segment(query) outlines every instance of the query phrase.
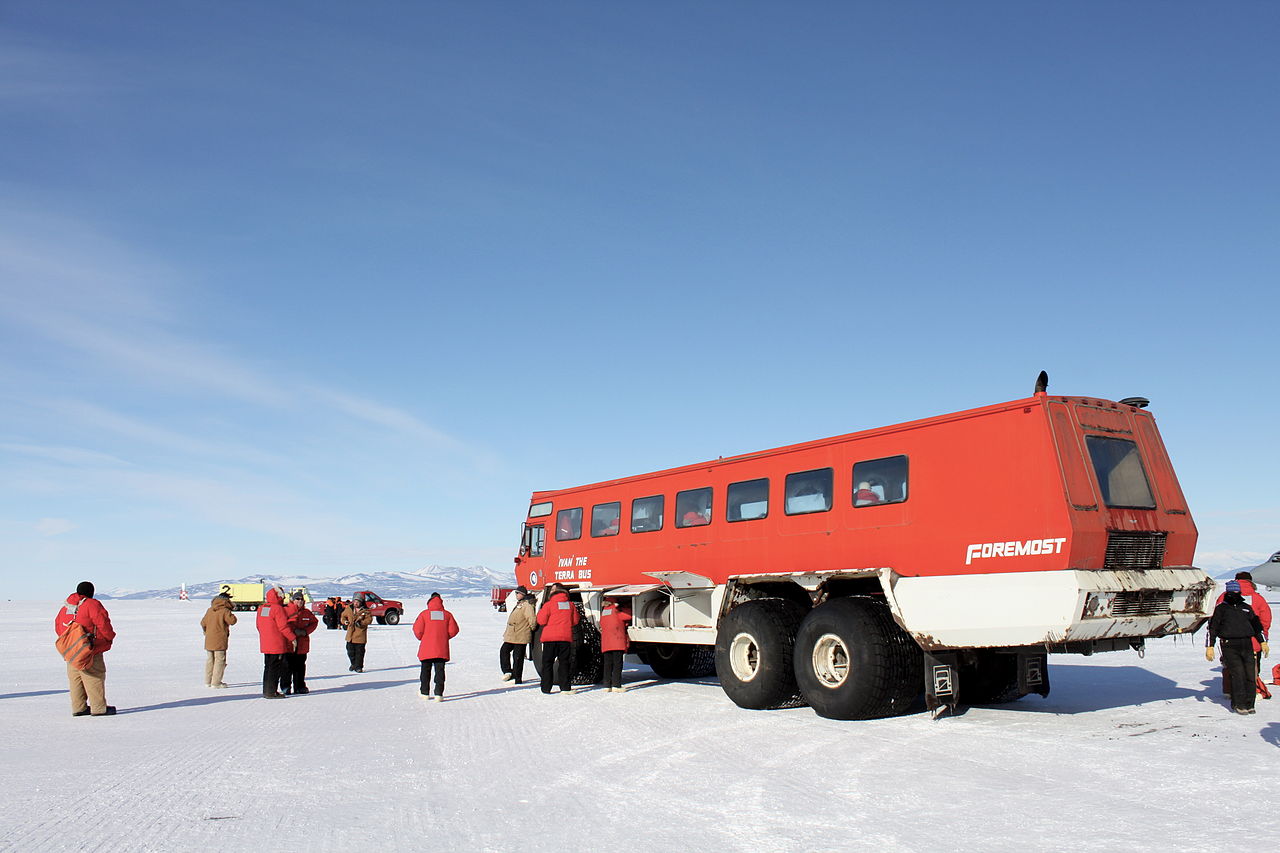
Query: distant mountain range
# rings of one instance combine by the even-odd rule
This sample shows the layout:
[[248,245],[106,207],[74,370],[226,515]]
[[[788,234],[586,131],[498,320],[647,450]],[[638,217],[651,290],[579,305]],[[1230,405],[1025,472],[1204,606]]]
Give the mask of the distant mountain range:
[[[498,572],[482,565],[464,568],[432,565],[412,572],[371,572],[346,575],[336,578],[320,578],[307,576],[262,574],[233,579],[229,578],[186,585],[188,597],[195,599],[208,599],[218,594],[223,583],[251,583],[262,582],[290,589],[305,585],[313,598],[324,598],[340,594],[348,598],[356,591],[370,590],[386,598],[400,599],[423,598],[435,591],[446,597],[488,596],[493,586],[514,586],[514,578],[510,572]],[[153,600],[178,598],[181,586],[141,591],[120,589],[97,593],[97,598],[120,600]]]

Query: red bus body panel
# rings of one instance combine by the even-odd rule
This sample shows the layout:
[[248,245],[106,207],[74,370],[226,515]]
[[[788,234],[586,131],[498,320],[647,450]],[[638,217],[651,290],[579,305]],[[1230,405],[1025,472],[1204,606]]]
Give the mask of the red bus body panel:
[[[534,492],[530,506],[551,504],[550,513],[525,522],[545,526],[545,550],[540,556],[525,548],[517,558],[516,581],[533,589],[555,581],[596,588],[654,582],[653,572],[689,572],[718,585],[743,574],[885,570],[906,578],[997,573],[1103,569],[1114,534],[1163,536],[1162,567],[1190,567],[1198,534],[1152,417],[1146,410],[1110,401],[1039,394],[1030,398],[917,421],[569,489]],[[1156,506],[1148,509],[1109,508],[1103,501],[1085,443],[1087,436],[1120,437],[1137,443]],[[855,507],[854,463],[906,455],[909,474],[905,501]],[[788,516],[783,511],[782,487],[788,473],[833,468],[834,496],[830,511]],[[768,514],[764,518],[730,522],[724,517],[728,484],[760,478],[769,478]],[[705,526],[679,528],[674,524],[677,491],[713,487],[713,517]],[[666,496],[662,529],[634,534],[630,529],[632,501],[651,495]],[[619,534],[593,537],[588,527],[593,505],[621,502]],[[575,506],[584,510],[581,538],[556,541],[556,512]]]

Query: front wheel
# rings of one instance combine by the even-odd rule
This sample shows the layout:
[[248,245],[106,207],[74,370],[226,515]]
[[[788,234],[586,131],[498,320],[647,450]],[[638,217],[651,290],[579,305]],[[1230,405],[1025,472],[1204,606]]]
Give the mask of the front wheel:
[[394,625],[398,624],[400,621],[400,614],[398,610],[390,609],[386,612],[385,619],[385,624]]
[[603,664],[601,648],[601,636],[597,627],[583,616],[576,632],[569,659],[572,673],[571,683],[575,685],[584,685],[601,683],[603,676]]
[[919,645],[894,622],[886,605],[866,597],[849,597],[830,600],[811,611],[804,619],[797,632],[794,662],[796,680],[804,697],[820,716],[843,720],[867,719],[897,715],[907,711],[919,694],[922,683],[922,656]]
[[[568,658],[571,674],[570,682],[574,685],[585,685],[599,683],[602,678],[603,666],[600,648],[600,635],[596,626],[584,618],[575,632]],[[543,626],[539,626],[533,633],[529,646],[530,658],[539,677],[543,675],[543,645],[542,640]]]
[[801,705],[793,664],[796,633],[805,613],[803,606],[787,599],[757,599],[740,604],[728,613],[718,632],[715,650],[715,668],[724,692],[738,707],[759,710]]

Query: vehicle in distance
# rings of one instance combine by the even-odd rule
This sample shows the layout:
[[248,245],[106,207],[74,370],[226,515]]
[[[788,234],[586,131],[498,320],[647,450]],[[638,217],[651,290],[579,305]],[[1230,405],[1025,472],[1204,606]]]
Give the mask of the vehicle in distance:
[[509,596],[515,591],[514,587],[496,586],[491,589],[491,602],[493,607],[500,612],[506,612],[508,608],[507,604]]
[[[402,602],[397,600],[384,599],[372,591],[365,590],[353,593],[351,597],[345,598],[344,603],[349,605],[354,596],[359,595],[364,597],[366,606],[374,616],[379,624],[395,625],[399,623],[404,611],[404,606]],[[323,615],[327,600],[310,601],[310,609],[318,615]]]
[[[257,583],[225,583],[220,585],[218,594],[225,594],[230,597],[233,610],[246,611],[255,611],[265,603],[267,591],[277,585],[264,582]],[[309,603],[311,599],[307,587],[301,586],[286,591],[284,596],[288,597],[297,592],[303,592],[304,600]]]

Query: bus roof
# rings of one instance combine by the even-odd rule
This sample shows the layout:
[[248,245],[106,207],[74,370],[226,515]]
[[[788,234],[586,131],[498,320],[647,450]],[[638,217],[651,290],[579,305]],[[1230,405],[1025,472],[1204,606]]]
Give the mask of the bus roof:
[[1098,398],[1051,396],[1043,393],[1029,397],[990,405],[978,408],[813,440],[805,442],[701,462],[640,474],[566,488],[532,492],[531,503],[541,502],[561,495],[653,479],[754,459],[764,458],[841,443],[851,440],[891,434],[933,425],[978,417],[1019,408],[1042,405],[1050,401],[1082,404],[1138,411],[1136,407]]

